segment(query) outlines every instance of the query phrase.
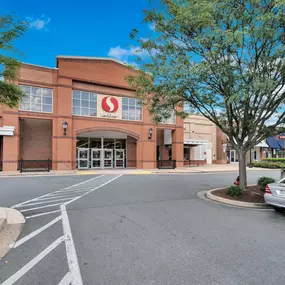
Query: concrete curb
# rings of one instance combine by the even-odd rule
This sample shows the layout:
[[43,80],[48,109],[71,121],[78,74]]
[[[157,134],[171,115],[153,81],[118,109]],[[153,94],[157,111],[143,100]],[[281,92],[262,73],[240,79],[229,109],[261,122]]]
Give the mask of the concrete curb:
[[[84,175],[95,175],[108,174],[112,175],[117,174],[136,175],[141,174],[209,174],[214,173],[212,174],[221,173],[238,173],[238,169],[195,169],[195,167],[190,167],[188,168],[179,168],[174,170],[170,169],[169,170],[165,169],[157,170],[159,169],[127,169],[119,170],[115,169],[109,170],[80,170],[62,171],[40,172],[28,172],[24,173],[14,172],[0,172],[0,178],[15,177],[26,177],[57,176],[61,176]],[[277,171],[278,169],[251,168],[250,168],[247,168],[248,171]]]
[[25,224],[25,219],[23,215],[18,211],[14,209],[8,208],[4,208],[0,207],[0,260],[7,254],[10,249],[10,244],[14,244],[15,243],[23,228],[24,222]]
[[254,203],[237,201],[224,198],[220,197],[217,196],[212,194],[213,191],[218,190],[225,189],[223,188],[225,187],[221,188],[212,189],[206,192],[206,197],[210,199],[211,200],[221,203],[230,205],[238,207],[247,208],[254,208],[267,209],[271,207],[264,203]]

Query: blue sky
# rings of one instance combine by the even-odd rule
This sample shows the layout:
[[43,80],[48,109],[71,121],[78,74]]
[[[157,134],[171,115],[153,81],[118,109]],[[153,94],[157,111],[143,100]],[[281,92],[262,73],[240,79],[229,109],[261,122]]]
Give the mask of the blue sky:
[[131,64],[136,60],[133,55],[135,42],[131,42],[129,38],[129,34],[134,27],[140,30],[139,36],[146,37],[153,33],[153,25],[142,24],[143,14],[142,10],[148,8],[149,4],[148,0],[83,0],[79,1],[71,0],[67,1],[57,0],[40,1],[36,0],[0,0],[0,7],[1,15],[10,14],[21,20],[28,20],[30,24],[29,30],[20,38],[15,41],[14,46],[22,53],[16,55],[17,59],[23,62],[52,67],[55,67],[57,55],[89,56],[104,57],[112,57]]

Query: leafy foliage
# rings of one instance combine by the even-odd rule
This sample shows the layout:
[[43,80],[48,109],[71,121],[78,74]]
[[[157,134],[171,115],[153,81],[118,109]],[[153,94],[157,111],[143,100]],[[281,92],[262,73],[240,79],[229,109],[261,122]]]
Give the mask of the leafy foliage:
[[282,162],[284,163],[278,161],[274,162],[269,161],[265,161],[261,160],[263,161],[253,161],[252,164],[253,167],[267,168],[272,169],[278,169],[285,168],[285,162]]
[[230,186],[227,190],[227,195],[231,196],[232,197],[241,197],[243,193],[243,190],[238,186]]
[[0,16],[0,104],[5,104],[11,107],[16,107],[20,99],[24,95],[22,91],[18,86],[13,83],[18,77],[18,71],[20,67],[20,62],[13,58],[6,55],[16,51],[15,50],[12,45],[12,41],[19,37],[24,33],[27,28],[28,24],[25,22],[17,22],[10,16]]
[[265,190],[265,188],[267,184],[274,183],[275,181],[276,180],[270,177],[267,177],[263,176],[265,177],[260,177],[257,182],[257,183],[260,187],[260,189],[263,193]]
[[[183,105],[187,104],[217,125],[228,137],[229,143],[239,153],[241,188],[246,186],[245,153],[268,136],[280,132],[279,128],[284,125],[285,119],[284,105],[285,99],[285,50],[284,46],[285,30],[285,0],[157,0],[157,7],[145,11],[144,22],[149,23],[155,23],[155,33],[146,40],[139,40],[142,51],[148,51],[152,61],[145,64],[139,74],[128,78],[129,84],[137,90],[137,95],[146,100],[155,119],[159,121],[164,117],[170,117],[172,111],[175,107],[177,115],[184,116]],[[134,30],[130,36],[134,38],[138,31]]]
[[263,159],[262,161],[271,162],[280,162],[285,164],[285,158],[265,158],[267,159]]

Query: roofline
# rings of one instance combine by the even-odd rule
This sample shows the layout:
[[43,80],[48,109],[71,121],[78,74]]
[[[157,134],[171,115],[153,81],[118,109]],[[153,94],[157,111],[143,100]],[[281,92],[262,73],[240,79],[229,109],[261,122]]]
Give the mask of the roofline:
[[[60,55],[55,57],[57,58],[55,59],[75,59],[92,60],[99,60],[108,61],[112,61],[125,66],[128,67],[129,65],[123,62],[113,58],[107,57],[95,57],[79,56],[66,56]],[[58,65],[58,60],[57,63]]]
[[59,69],[56,67],[52,68],[54,67],[50,67],[39,65],[28,63],[22,62],[20,63],[25,65],[37,67],[48,69],[57,70]]

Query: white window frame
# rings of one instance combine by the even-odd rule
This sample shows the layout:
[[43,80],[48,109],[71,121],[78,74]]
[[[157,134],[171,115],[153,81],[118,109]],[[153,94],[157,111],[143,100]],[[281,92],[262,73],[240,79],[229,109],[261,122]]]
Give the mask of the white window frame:
[[[50,114],[53,113],[53,90],[52,88],[48,88],[36,86],[24,85],[23,84],[19,85],[20,89],[22,87],[29,88],[29,93],[26,93],[29,98],[29,103],[27,101],[26,103],[21,101],[19,104],[19,109],[20,111],[33,112],[42,113],[46,113]],[[31,93],[32,88],[38,88],[42,91],[40,93],[41,97],[41,111],[32,109],[32,104],[31,100],[32,92]],[[43,94],[43,90],[50,90],[51,92],[51,104],[44,104],[43,101],[43,97],[45,97],[44,95]],[[29,110],[23,109],[21,108],[21,104],[27,104],[31,105],[30,106]],[[43,107],[44,105],[49,106],[51,106],[51,111],[43,111]],[[50,98],[48,97],[46,97],[46,98]]]
[[[72,92],[72,115],[74,116],[91,117],[91,118],[98,117],[98,94],[95,92],[84,91],[75,89],[73,89]],[[90,115],[90,109],[95,109],[90,107],[91,100],[90,99],[91,94],[95,94],[96,96],[96,115],[94,116]],[[83,101],[88,101],[83,99],[82,98],[82,92],[88,93],[89,94],[89,98],[88,103],[89,101],[89,107],[87,108],[81,107],[82,104],[80,103]],[[77,98],[73,98],[73,92],[78,92],[80,93],[80,97],[79,99]],[[74,99],[77,100],[79,100],[80,104],[80,106],[73,106],[73,101]],[[73,108],[78,108],[80,110],[80,114],[74,114],[73,112]],[[82,114],[82,109],[88,109],[89,111],[89,115],[86,115]]]
[[[122,120],[131,121],[135,121],[139,122],[143,121],[143,111],[142,104],[137,104],[137,101],[140,100],[141,103],[141,101],[142,100],[136,98],[122,97]],[[130,107],[134,107],[135,109],[135,119],[130,119],[129,117],[129,113]],[[124,118],[124,106],[127,106],[128,108],[128,118]],[[138,121],[136,118],[136,109],[139,108],[140,108],[140,118]],[[130,105],[130,100],[135,100],[135,105]],[[128,101],[128,105],[127,105],[123,103],[124,99],[127,99]]]

